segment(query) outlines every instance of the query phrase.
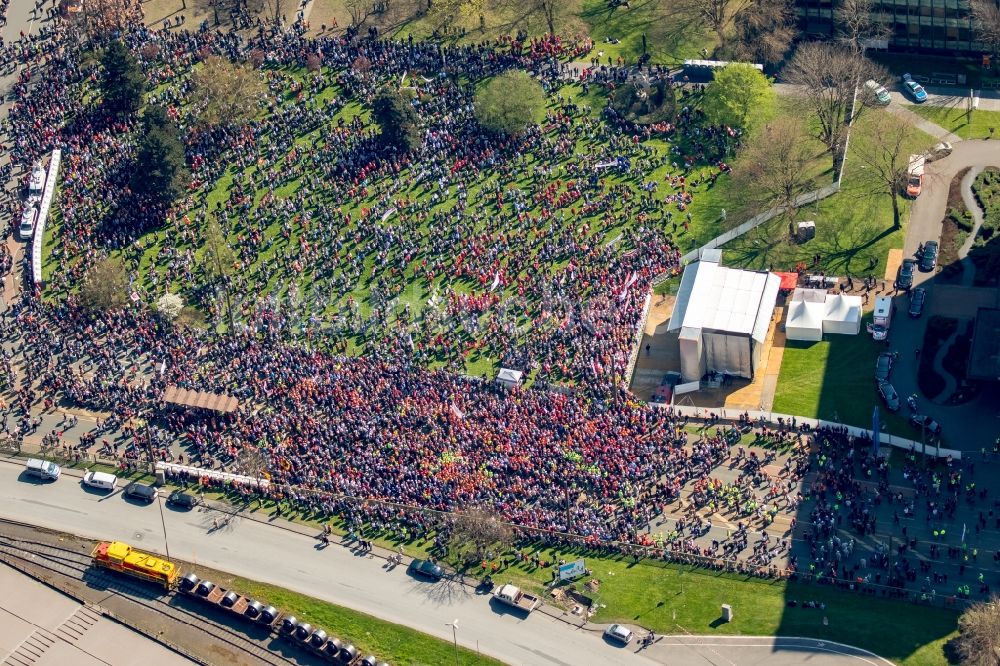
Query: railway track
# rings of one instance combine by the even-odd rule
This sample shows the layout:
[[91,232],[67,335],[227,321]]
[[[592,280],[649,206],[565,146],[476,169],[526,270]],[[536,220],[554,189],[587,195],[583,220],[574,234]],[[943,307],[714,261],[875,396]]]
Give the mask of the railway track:
[[[0,560],[30,574],[23,565],[82,582],[89,586],[122,598],[145,609],[204,634],[216,642],[221,650],[244,657],[243,661],[281,666],[290,665],[296,666],[302,662],[288,658],[269,649],[268,645],[277,639],[267,630],[252,626],[257,638],[235,630],[227,624],[213,619],[210,614],[196,613],[181,607],[188,600],[174,591],[165,591],[152,584],[133,580],[102,568],[93,567],[89,553],[22,538],[0,535]],[[58,581],[50,581],[54,585],[59,588]],[[225,664],[236,660],[226,659]],[[190,657],[195,658],[182,649]]]

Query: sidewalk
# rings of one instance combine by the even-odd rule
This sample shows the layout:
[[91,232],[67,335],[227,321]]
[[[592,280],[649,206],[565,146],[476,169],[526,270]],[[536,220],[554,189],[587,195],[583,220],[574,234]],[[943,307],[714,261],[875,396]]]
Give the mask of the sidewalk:
[[907,121],[926,133],[931,135],[940,140],[954,143],[962,141],[962,138],[954,134],[942,127],[925,119],[901,105],[894,102],[885,108],[889,112]]

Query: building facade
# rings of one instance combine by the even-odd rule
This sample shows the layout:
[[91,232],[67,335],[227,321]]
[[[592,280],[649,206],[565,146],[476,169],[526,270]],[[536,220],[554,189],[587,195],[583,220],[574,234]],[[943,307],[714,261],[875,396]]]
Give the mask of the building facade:
[[[969,0],[881,0],[875,4],[875,12],[890,29],[889,46],[895,50],[948,53],[953,54],[974,55],[990,50],[975,39],[969,7]],[[840,0],[795,0],[801,28],[809,37],[824,38],[834,35],[834,12]]]

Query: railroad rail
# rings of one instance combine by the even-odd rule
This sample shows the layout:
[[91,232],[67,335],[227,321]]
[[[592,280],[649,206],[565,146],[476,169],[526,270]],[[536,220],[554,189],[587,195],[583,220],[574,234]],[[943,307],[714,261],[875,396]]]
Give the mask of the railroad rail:
[[[89,553],[26,539],[0,535],[0,560],[31,576],[22,565],[26,564],[32,567],[82,582],[105,591],[204,634],[238,654],[246,655],[249,661],[277,666],[299,663],[272,652],[267,646],[274,638],[269,632],[257,640],[213,619],[207,614],[191,612],[171,602],[185,598],[175,592],[158,589],[151,584],[117,575],[110,571],[92,566],[92,559]],[[192,656],[182,649],[182,653]]]

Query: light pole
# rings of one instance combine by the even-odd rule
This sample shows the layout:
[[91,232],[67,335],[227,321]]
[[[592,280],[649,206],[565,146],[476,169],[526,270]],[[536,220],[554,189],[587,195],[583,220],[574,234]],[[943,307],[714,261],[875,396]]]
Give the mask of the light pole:
[[446,626],[451,626],[453,630],[453,639],[455,651],[455,662],[456,666],[459,666],[459,654],[457,640],[457,629],[459,624],[459,620],[455,619],[452,623],[446,623]]
[[159,489],[157,489],[157,500],[161,521],[164,536],[165,544],[166,556],[169,561],[170,558],[169,545],[165,523],[165,518],[163,512],[162,499],[160,495]]

